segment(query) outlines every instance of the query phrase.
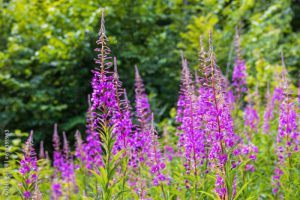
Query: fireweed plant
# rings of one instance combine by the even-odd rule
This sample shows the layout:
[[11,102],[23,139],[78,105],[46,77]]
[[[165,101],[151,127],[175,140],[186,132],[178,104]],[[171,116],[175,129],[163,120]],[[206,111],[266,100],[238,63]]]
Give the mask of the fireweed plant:
[[[278,68],[278,73],[263,91],[267,94],[262,94],[258,85],[254,88],[246,83],[248,75],[245,61],[242,57],[240,42],[241,37],[237,28],[235,39],[235,58],[231,83],[223,74],[217,63],[217,57],[214,52],[212,32],[210,32],[207,47],[200,36],[199,63],[197,68],[190,69],[188,59],[181,53],[181,78],[176,111],[170,113],[175,119],[162,123],[164,131],[160,135],[156,126],[142,76],[137,66],[134,67],[135,75],[135,100],[132,106],[118,73],[118,61],[111,54],[102,12],[100,29],[98,35],[95,62],[97,66],[92,72],[91,86],[93,91],[88,99],[89,107],[86,113],[86,133],[75,132],[75,146],[73,150],[68,140],[69,134],[59,131],[59,127],[55,123],[52,141],[53,147],[53,155],[49,156],[41,141],[39,152],[35,151],[32,131],[24,145],[22,154],[11,151],[18,162],[11,160],[9,169],[13,178],[7,183],[10,185],[9,194],[1,192],[1,199],[51,199],[55,200],[69,199],[206,199],[234,200],[239,199],[298,199],[300,195],[300,175],[299,146],[300,98],[290,81],[282,55],[282,66]],[[13,150],[21,147],[15,141]],[[7,180],[0,178],[2,184]],[[1,174],[7,173],[1,170]]]
[[29,199],[33,196],[35,185],[36,187],[36,182],[38,181],[37,176],[37,158],[34,147],[33,146],[33,132],[32,130],[25,144],[24,151],[24,156],[20,163],[19,173],[23,176],[22,180],[19,184],[20,189],[19,191],[24,194],[23,195],[24,200],[25,199]]
[[292,180],[292,175],[294,171],[293,167],[295,156],[299,150],[299,134],[297,124],[297,114],[296,110],[295,103],[291,98],[291,94],[288,81],[286,76],[287,76],[283,55],[282,56],[282,63],[283,67],[282,76],[282,95],[280,107],[279,123],[278,130],[276,148],[276,154],[278,157],[275,168],[274,172],[274,176],[272,178],[274,187],[273,190],[273,194],[281,196],[280,191],[280,187],[283,183],[281,183],[281,176],[286,176],[287,181],[285,183],[286,185],[283,187],[287,187],[292,190],[286,193],[286,198],[290,198],[290,193],[293,189]]

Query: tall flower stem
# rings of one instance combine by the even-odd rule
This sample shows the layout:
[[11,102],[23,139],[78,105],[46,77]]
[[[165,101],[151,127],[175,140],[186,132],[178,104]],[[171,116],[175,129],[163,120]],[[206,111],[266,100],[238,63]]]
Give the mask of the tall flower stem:
[[123,171],[122,179],[123,177],[122,184],[122,200],[124,200],[124,191],[126,180],[128,165],[128,160],[127,162],[126,151],[125,153],[125,159],[124,158],[123,163],[124,161],[126,162],[122,164],[124,165],[122,166],[125,166],[125,170],[121,170]]
[[164,188],[163,183],[161,183],[160,186],[165,200],[167,200],[167,196],[166,196]]
[[[212,32],[210,32],[209,39],[209,56],[211,76],[211,87],[213,95],[212,96],[213,106],[215,110],[216,114],[217,131],[216,135],[217,134],[223,138],[216,139],[219,140],[219,144],[221,149],[221,156],[223,157],[226,152],[225,151],[225,144],[223,144],[224,140],[222,134],[223,136],[221,125],[220,112],[222,112],[219,107],[219,100],[216,98],[221,95],[219,90],[218,92],[217,89],[220,90],[220,88],[217,88],[217,82],[216,84],[217,78],[217,69],[214,52],[213,50],[212,39]],[[229,189],[226,184],[227,180],[227,176],[225,167],[227,162],[228,157],[224,162],[220,163],[221,165],[219,168],[223,181],[222,182],[222,187],[226,189],[225,193],[226,194],[221,196],[222,200],[226,200],[229,198],[228,193]]]

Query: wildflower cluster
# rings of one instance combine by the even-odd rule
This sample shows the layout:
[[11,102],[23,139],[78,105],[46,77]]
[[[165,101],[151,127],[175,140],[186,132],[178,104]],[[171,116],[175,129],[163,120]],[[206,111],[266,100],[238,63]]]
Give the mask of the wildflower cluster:
[[[117,58],[112,58],[104,23],[103,11],[96,50],[98,54],[95,60],[97,66],[92,72],[92,93],[88,100],[89,105],[86,115],[86,131],[82,134],[77,130],[75,134],[75,150],[72,146],[73,136],[63,131],[61,136],[55,123],[52,141],[53,147],[52,161],[44,148],[44,143],[40,142],[39,159],[37,159],[33,144],[33,133],[30,134],[25,145],[18,172],[19,191],[22,199],[41,199],[47,196],[54,200],[65,199],[215,199],[229,200],[242,199],[264,199],[273,195],[274,199],[292,199],[300,193],[299,181],[299,124],[300,102],[296,103],[282,55],[282,76],[274,78],[279,84],[268,84],[266,102],[262,104],[258,83],[254,89],[247,82],[247,72],[246,63],[241,54],[240,36],[237,30],[235,38],[236,54],[231,83],[218,66],[213,44],[212,33],[210,31],[207,49],[200,36],[199,65],[195,68],[190,67],[188,60],[182,53],[181,60],[181,79],[176,112],[169,113],[176,119],[164,120],[156,125],[144,82],[137,66],[135,66],[135,88],[131,91],[125,89],[119,75]],[[134,106],[132,106],[126,92],[135,93]]]
[[297,121],[297,114],[295,105],[293,101],[291,101],[290,92],[288,81],[286,75],[286,70],[284,60],[282,54],[282,63],[283,67],[282,76],[282,85],[281,89],[282,93],[280,93],[282,97],[276,98],[282,100],[280,107],[279,121],[277,139],[277,143],[276,147],[277,147],[276,153],[278,157],[276,165],[272,179],[274,187],[272,193],[277,194],[279,189],[281,185],[280,180],[281,176],[285,173],[283,171],[285,166],[288,166],[288,174],[287,172],[288,179],[290,183],[291,175],[291,171],[293,160],[294,155],[298,152],[299,139],[299,135]]
[[33,131],[31,131],[30,135],[27,140],[25,144],[24,152],[24,156],[22,160],[20,162],[20,167],[19,171],[23,178],[22,182],[18,184],[20,188],[23,193],[25,199],[30,199],[31,196],[32,198],[32,189],[35,185],[38,180],[37,165],[37,160],[35,150],[33,146]]

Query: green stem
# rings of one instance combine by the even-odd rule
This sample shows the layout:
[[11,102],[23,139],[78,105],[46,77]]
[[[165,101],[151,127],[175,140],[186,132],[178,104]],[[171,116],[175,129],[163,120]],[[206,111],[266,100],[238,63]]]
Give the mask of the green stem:
[[195,173],[194,187],[194,199],[198,199],[196,198],[197,196],[197,182],[198,182],[197,178],[197,174]]
[[111,137],[109,136],[108,140],[108,144],[107,161],[106,166],[107,178],[108,176],[105,188],[105,193],[106,199],[109,199],[108,191],[109,183],[111,177],[109,176],[111,175],[110,172],[110,166],[111,150],[110,144],[111,140]]
[[123,174],[122,188],[122,200],[124,200],[124,190],[126,178],[127,168],[127,163],[125,163],[125,167],[126,165],[125,170]]
[[164,199],[167,200],[166,194],[165,193],[163,184],[161,182],[161,185],[160,185],[163,193]]

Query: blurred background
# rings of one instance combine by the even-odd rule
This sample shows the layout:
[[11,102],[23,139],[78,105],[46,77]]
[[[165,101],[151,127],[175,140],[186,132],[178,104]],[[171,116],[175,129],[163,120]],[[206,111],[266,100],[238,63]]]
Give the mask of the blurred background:
[[235,56],[233,42],[236,26],[240,27],[242,56],[247,61],[248,83],[252,88],[257,82],[261,91],[265,89],[268,82],[272,80],[277,65],[280,65],[280,51],[284,52],[292,84],[297,85],[300,68],[299,54],[300,50],[300,1],[284,0],[266,0],[262,1],[246,0],[61,0],[0,0],[1,5],[0,18],[0,116],[1,141],[5,130],[27,132],[31,130],[35,130],[35,141],[46,140],[46,146],[50,146],[53,123],[58,123],[60,130],[64,130],[68,133],[71,141],[76,129],[84,131],[85,127],[85,115],[88,103],[87,98],[91,90],[90,82],[92,68],[98,67],[93,63],[96,56],[94,49],[100,22],[101,8],[105,9],[106,29],[113,55],[117,57],[120,77],[129,94],[130,100],[134,103],[134,65],[137,64],[145,83],[156,118],[157,122],[168,120],[174,114],[178,93],[181,67],[180,51],[182,50],[189,61],[190,67],[197,69],[199,42],[199,36],[203,35],[206,48],[209,30],[213,29],[214,45],[217,57],[217,63],[230,81]]

